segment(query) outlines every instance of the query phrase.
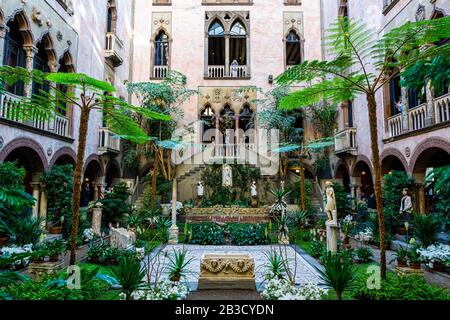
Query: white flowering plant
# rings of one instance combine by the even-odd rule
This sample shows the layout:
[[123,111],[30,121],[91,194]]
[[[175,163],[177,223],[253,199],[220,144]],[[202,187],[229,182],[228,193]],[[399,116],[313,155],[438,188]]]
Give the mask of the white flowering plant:
[[438,245],[431,245],[426,248],[417,249],[417,253],[418,252],[422,261],[427,264],[431,269],[435,263],[440,263],[446,265],[450,265],[450,245],[440,244]]
[[[167,279],[160,282],[156,285],[147,290],[139,290],[134,292],[132,296],[136,300],[182,300],[186,298],[189,292],[187,285],[180,283],[173,282]],[[121,298],[125,300],[125,295],[121,293]]]
[[371,228],[367,227],[364,231],[359,232],[355,237],[356,240],[367,242],[372,240],[373,238],[373,232]]
[[[30,253],[30,255],[33,251],[33,245],[31,244],[26,244],[28,245],[20,246],[15,246],[15,245],[8,247],[2,247],[0,250],[0,257],[3,258],[10,258],[14,256],[15,255],[21,255],[26,253]],[[30,260],[29,256],[24,258],[20,258],[17,260],[12,262],[9,266],[12,270],[16,269],[19,267],[28,265],[28,264]]]
[[298,287],[292,285],[289,281],[285,279],[280,279],[275,277],[269,280],[264,290],[261,294],[261,297],[266,300],[321,300],[323,296],[327,294],[327,290],[320,287],[314,283],[308,283],[302,286]]
[[342,224],[342,232],[344,233],[347,237],[353,224],[353,216],[349,214],[343,219]]

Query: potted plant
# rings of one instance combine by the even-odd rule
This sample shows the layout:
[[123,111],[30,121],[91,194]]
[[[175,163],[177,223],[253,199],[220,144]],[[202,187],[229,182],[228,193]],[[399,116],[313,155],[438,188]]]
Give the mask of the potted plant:
[[88,262],[95,264],[101,264],[104,260],[104,254],[106,250],[105,246],[102,244],[94,244],[90,243],[88,248],[87,255]]
[[409,250],[402,247],[400,247],[394,254],[395,257],[397,262],[397,266],[400,267],[407,267],[408,255]]
[[[64,216],[62,216],[58,218],[56,222],[50,224],[49,229],[48,227],[49,233],[50,234],[61,234],[63,229]],[[54,220],[50,218],[49,221],[50,221]]]
[[182,277],[184,277],[187,271],[187,266],[192,262],[193,258],[189,259],[187,259],[187,255],[188,251],[184,248],[181,250],[174,250],[173,252],[173,256],[169,256],[169,263],[168,267],[169,273],[169,279],[174,282],[179,282]]
[[418,252],[417,247],[413,247],[412,249],[408,251],[408,257],[409,267],[413,269],[420,269],[421,267],[421,257],[419,253]]
[[65,253],[66,249],[66,243],[62,240],[53,240],[55,241],[48,242],[46,245],[46,249],[49,256],[49,261],[53,262],[57,262],[59,260],[59,256],[64,253]]
[[137,241],[136,239],[135,248],[136,252],[139,258],[142,259],[145,257],[145,250],[146,244],[144,240],[138,239]]
[[435,271],[441,272],[445,272],[446,266],[449,262],[450,258],[450,246],[443,244],[437,245],[431,245],[425,248],[418,249],[418,252],[422,259],[422,261],[426,263],[428,267],[433,269]]
[[39,246],[32,252],[31,257],[33,263],[43,263],[47,254],[47,252],[44,246]]
[[350,238],[349,237],[350,230],[353,222],[352,223],[353,218],[352,215],[348,215],[343,219],[342,226],[342,232],[344,235],[343,244],[348,246]]

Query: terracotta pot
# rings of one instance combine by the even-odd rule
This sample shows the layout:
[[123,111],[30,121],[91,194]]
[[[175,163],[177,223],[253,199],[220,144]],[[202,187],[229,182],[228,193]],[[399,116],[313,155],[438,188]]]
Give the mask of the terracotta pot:
[[0,246],[3,246],[9,241],[10,237],[8,236],[0,236]]
[[49,228],[49,233],[52,234],[61,234],[62,232],[62,226],[54,226]]
[[56,255],[49,256],[49,261],[54,262],[60,261],[59,260],[59,255],[60,254]]
[[350,238],[348,236],[344,236],[343,243],[344,245],[348,245],[350,241]]
[[397,259],[397,266],[400,267],[407,267],[407,265],[406,261]]
[[421,269],[421,264],[418,262],[410,262],[409,267],[413,269]]
[[179,282],[181,277],[179,275],[177,276],[173,276],[169,279],[174,282]]
[[403,226],[397,226],[395,229],[396,234],[401,235],[406,235],[406,228]]
[[442,263],[433,263],[433,270],[436,271],[441,272],[445,272],[445,268],[446,269],[444,264]]

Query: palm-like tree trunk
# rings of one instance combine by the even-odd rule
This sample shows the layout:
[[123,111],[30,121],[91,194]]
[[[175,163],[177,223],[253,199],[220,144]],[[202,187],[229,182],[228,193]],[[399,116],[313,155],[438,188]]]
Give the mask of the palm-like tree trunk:
[[380,258],[381,276],[384,280],[386,277],[386,266],[385,243],[385,222],[382,195],[382,188],[381,184],[382,176],[378,143],[377,118],[376,111],[377,113],[377,106],[374,92],[369,92],[366,96],[368,104],[369,126],[370,126],[371,142],[372,160],[374,169],[375,179],[374,185],[379,227],[380,245]]
[[72,208],[73,208],[73,215],[71,233],[70,263],[70,265],[74,265],[76,261],[76,250],[78,229],[81,188],[83,170],[84,162],[84,158],[86,146],[86,142],[88,127],[90,112],[87,107],[82,107],[81,111],[78,140],[77,157],[75,168],[74,176]]

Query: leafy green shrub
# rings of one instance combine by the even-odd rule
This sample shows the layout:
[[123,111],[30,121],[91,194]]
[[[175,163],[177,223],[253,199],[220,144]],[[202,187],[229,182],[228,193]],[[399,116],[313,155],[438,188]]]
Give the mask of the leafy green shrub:
[[316,258],[317,258],[321,257],[325,252],[326,254],[326,248],[324,244],[322,242],[318,241],[313,241],[311,244],[311,255]]
[[[312,204],[312,199],[311,195],[313,194],[313,184],[311,180],[306,178],[304,183],[305,189],[305,193],[304,197],[305,203],[305,208],[306,212],[310,214],[314,213],[315,209],[313,205]],[[291,203],[300,203],[300,181],[296,181],[287,185],[287,190],[291,193],[289,193],[288,197]]]
[[51,225],[58,225],[63,217],[64,220],[63,227],[63,236],[67,237],[70,233],[72,214],[73,169],[73,165],[54,165],[52,168],[43,174],[42,180],[44,184],[47,197],[48,211],[47,219]]
[[41,219],[32,217],[31,215],[26,214],[24,215],[19,215],[10,219],[9,224],[7,227],[8,233],[11,236],[13,243],[19,246],[23,246],[27,244],[36,244],[39,240],[42,233],[41,224]]
[[440,216],[445,221],[450,221],[450,165],[442,167],[435,168],[426,176],[426,181],[430,181],[435,180],[434,189],[436,200],[434,207],[436,214]]
[[227,224],[225,228],[229,233],[230,238],[232,243],[239,246],[248,245],[258,245],[269,244],[270,241],[268,237],[267,225],[255,224],[247,224],[233,223],[231,224]]
[[414,236],[419,240],[420,240],[423,246],[427,247],[433,244],[437,241],[438,234],[440,230],[441,226],[441,222],[438,218],[433,215],[415,214],[413,220],[414,232]]
[[335,197],[338,216],[339,219],[344,217],[351,213],[352,208],[351,199],[350,195],[340,183],[333,183],[333,188],[335,193]]
[[356,287],[357,281],[357,272],[356,268],[352,265],[352,261],[345,252],[344,254],[338,253],[334,254],[329,252],[322,258],[323,266],[323,270],[316,268],[324,285],[330,288],[333,288],[336,294],[338,300],[342,300],[342,296],[345,291],[350,291]]
[[128,198],[130,194],[129,188],[126,183],[122,182],[115,185],[111,193],[106,193],[103,199],[99,200],[102,204],[103,213],[102,218],[102,224],[107,225],[110,223],[116,223],[120,221],[125,214],[130,214],[132,209],[131,205],[127,203]]
[[131,300],[133,292],[137,290],[141,289],[146,285],[142,282],[146,274],[146,268],[142,266],[140,261],[127,255],[120,259],[118,264],[109,268],[111,273],[116,280],[121,286],[121,291],[125,294],[126,300]]
[[190,244],[211,245],[220,245],[224,244],[224,233],[222,228],[216,224],[208,222],[206,223],[199,223],[191,225],[191,233]]
[[307,230],[300,230],[296,229],[290,233],[290,239],[294,242],[300,241],[307,242],[312,240],[312,234]]
[[353,297],[360,300],[450,300],[450,296],[446,291],[446,290],[433,285],[428,284],[422,276],[411,275],[403,276],[396,276],[388,275],[387,280],[381,280],[381,289],[369,289],[367,285],[367,277],[362,277],[358,283],[358,288],[354,291]]
[[373,256],[373,254],[371,250],[367,247],[360,247],[355,250],[355,255],[359,263],[365,263],[370,262]]

